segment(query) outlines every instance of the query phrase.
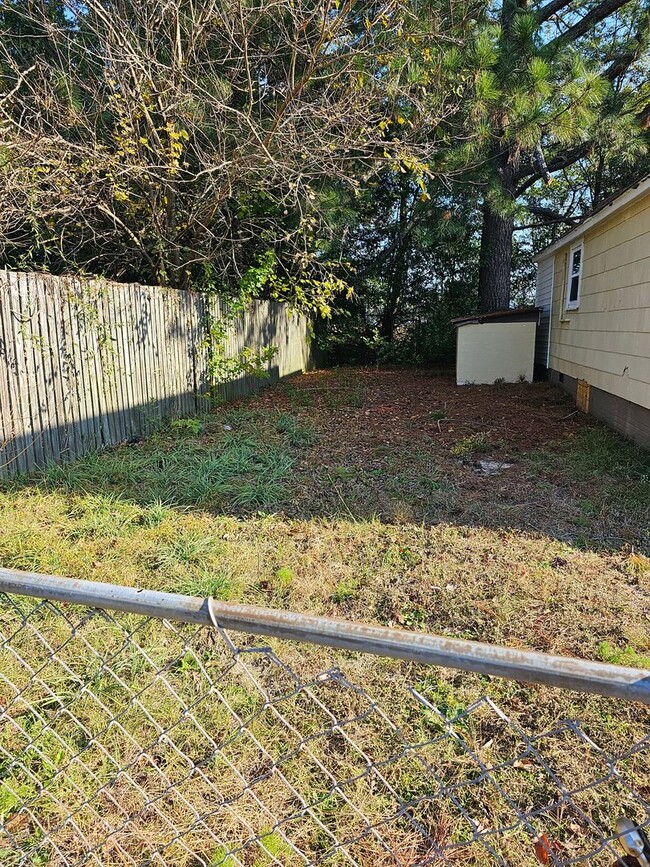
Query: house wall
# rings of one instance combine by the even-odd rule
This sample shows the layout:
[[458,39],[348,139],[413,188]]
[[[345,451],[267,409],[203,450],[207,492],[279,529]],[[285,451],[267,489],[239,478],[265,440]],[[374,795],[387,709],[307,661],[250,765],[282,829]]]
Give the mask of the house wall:
[[535,357],[535,365],[542,371],[548,367],[549,355],[549,341],[550,319],[553,285],[553,269],[554,265],[553,258],[549,257],[539,263],[537,277],[536,304],[541,310],[540,318],[536,336]]
[[[645,193],[587,231],[584,236],[582,277],[578,310],[566,310],[566,290],[570,251],[577,241],[570,242],[556,250],[553,259],[553,279],[549,368],[557,374],[588,382],[594,395],[589,410],[637,441],[647,443],[650,405],[650,193]],[[607,394],[618,400],[606,400]]]
[[516,382],[523,378],[527,381],[532,381],[535,340],[536,322],[508,322],[488,323],[470,323],[457,328],[457,384],[492,384],[497,380],[508,382]]

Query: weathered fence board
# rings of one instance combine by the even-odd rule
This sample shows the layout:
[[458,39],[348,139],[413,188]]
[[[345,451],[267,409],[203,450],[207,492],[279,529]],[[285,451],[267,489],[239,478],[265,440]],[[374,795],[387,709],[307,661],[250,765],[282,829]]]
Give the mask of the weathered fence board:
[[[151,431],[164,417],[194,414],[209,409],[209,320],[226,317],[228,307],[216,297],[158,287],[0,270],[0,477],[13,476],[47,464],[73,458]],[[271,380],[307,369],[311,358],[306,320],[277,302],[258,301],[230,324],[224,346],[226,357],[237,357],[246,347],[257,353],[272,345],[278,350],[266,367]],[[211,390],[225,400],[246,394],[260,387],[261,380],[244,374]]]

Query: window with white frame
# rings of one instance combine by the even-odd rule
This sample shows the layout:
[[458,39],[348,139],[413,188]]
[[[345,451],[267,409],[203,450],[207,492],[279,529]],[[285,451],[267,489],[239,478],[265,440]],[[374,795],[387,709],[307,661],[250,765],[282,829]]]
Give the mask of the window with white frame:
[[575,309],[579,308],[583,254],[583,242],[573,247],[570,252],[566,297],[566,309]]

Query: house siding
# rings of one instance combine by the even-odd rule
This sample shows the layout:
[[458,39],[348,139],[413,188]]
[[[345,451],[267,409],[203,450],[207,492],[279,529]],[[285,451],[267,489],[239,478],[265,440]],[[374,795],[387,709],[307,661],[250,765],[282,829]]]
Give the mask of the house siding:
[[553,257],[541,261],[538,266],[535,304],[541,311],[536,337],[535,350],[535,364],[539,371],[543,371],[548,367],[549,359],[549,339],[553,284]]
[[[540,260],[540,271],[547,261],[553,261],[553,280],[549,368],[579,380],[585,380],[594,388],[646,409],[650,409],[650,193],[646,192],[587,231],[584,236],[583,265],[579,309],[566,310],[566,289],[569,254],[576,241],[570,242],[556,250],[553,257]],[[605,400],[600,415],[607,415]]]
[[[643,407],[595,387],[589,387],[589,413],[622,434],[650,451],[650,409]],[[548,379],[556,384],[576,400],[578,395],[578,380],[566,374],[562,374],[552,369],[548,372]]]

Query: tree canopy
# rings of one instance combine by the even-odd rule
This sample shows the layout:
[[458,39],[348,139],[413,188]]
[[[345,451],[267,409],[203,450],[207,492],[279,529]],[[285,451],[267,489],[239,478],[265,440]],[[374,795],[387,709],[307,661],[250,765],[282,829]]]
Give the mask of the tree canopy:
[[0,6],[0,261],[4,266],[97,273],[113,278],[220,291],[233,297],[268,294],[333,317],[328,332],[331,346],[352,331],[365,347],[406,341],[414,358],[427,346],[431,357],[445,353],[452,314],[505,306],[530,283],[530,253],[623,184],[648,173],[650,11],[644,0],[389,0],[379,3],[344,0],[147,0],[5,0]]

